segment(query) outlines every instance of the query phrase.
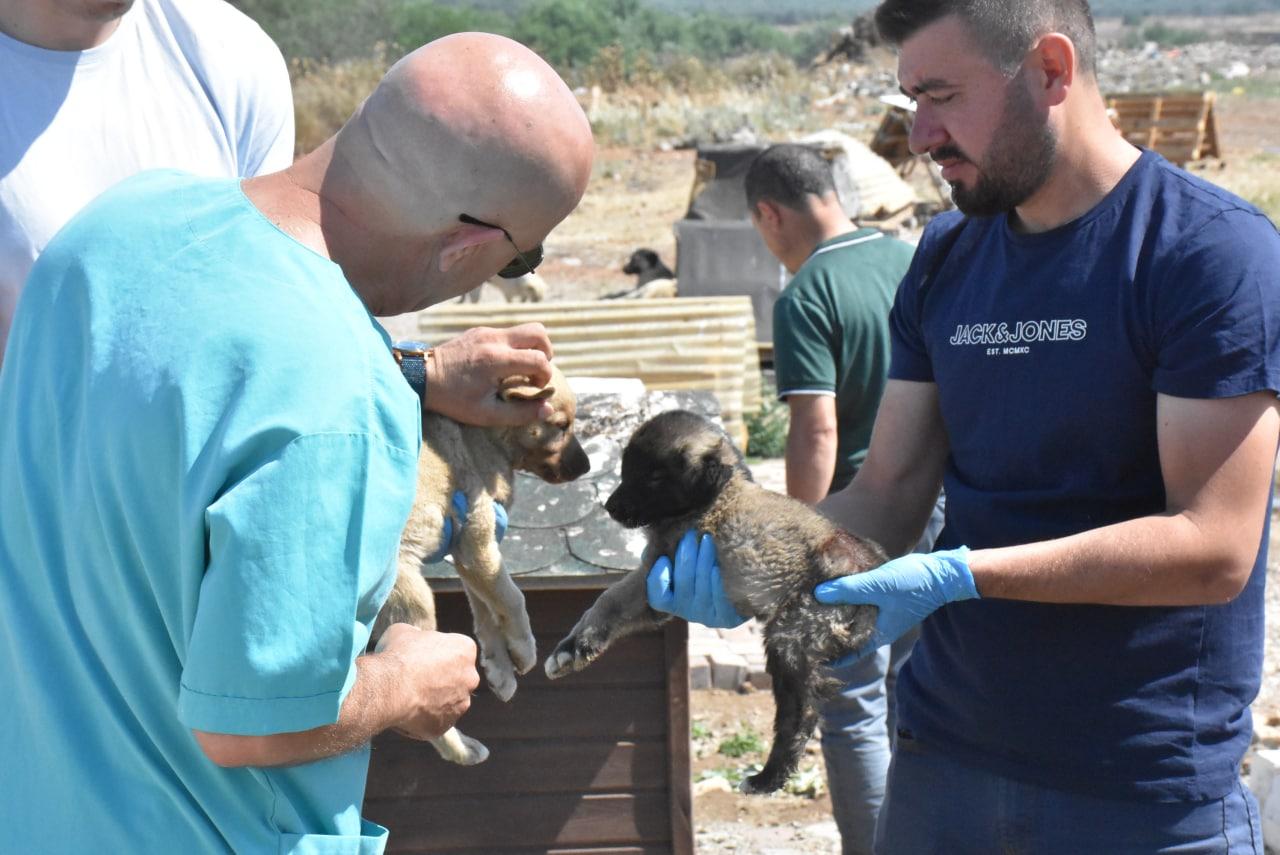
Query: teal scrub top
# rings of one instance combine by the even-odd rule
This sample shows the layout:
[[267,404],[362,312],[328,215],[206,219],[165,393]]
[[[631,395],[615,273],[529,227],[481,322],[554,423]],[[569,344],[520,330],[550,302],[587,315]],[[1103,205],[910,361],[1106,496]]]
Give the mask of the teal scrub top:
[[126,180],[91,203],[53,239],[31,273],[19,305],[0,376],[0,781],[0,850],[16,852],[381,852],[387,831],[360,818],[369,749],[290,768],[218,768],[205,757],[190,730],[252,735],[305,730],[336,722],[374,619],[392,584],[399,535],[412,505],[421,422],[418,402],[390,355],[388,340],[336,266],[278,230],[245,197],[238,182],[157,170]]

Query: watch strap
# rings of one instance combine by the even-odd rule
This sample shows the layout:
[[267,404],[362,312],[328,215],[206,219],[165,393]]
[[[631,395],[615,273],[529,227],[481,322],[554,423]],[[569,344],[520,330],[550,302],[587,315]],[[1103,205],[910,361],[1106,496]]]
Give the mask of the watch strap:
[[393,347],[393,353],[404,377],[421,401],[425,403],[426,389],[426,362],[430,354],[430,348],[415,342],[413,343],[399,343]]

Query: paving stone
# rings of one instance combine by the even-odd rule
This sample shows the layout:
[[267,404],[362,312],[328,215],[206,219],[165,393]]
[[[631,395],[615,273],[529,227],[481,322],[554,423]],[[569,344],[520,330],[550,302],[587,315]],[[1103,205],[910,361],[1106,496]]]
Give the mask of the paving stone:
[[690,688],[695,690],[712,688],[711,667],[708,657],[704,656],[689,656]]
[[1268,850],[1280,850],[1280,749],[1266,749],[1256,752],[1251,760],[1249,774],[1246,781],[1258,802],[1260,809],[1264,844]]
[[743,657],[725,651],[721,651],[708,656],[711,667],[711,678],[713,687],[718,689],[733,690],[740,688],[747,678],[748,668],[746,661]]

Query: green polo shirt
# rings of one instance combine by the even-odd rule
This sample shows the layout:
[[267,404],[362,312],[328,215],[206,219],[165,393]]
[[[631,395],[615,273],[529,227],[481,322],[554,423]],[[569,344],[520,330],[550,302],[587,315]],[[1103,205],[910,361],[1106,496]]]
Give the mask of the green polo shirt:
[[776,379],[779,399],[798,394],[828,395],[836,399],[838,438],[836,467],[830,490],[837,490],[848,484],[865,457],[877,408],[886,383],[890,354],[888,318],[898,284],[906,272],[914,252],[913,246],[867,227],[820,243],[783,291],[774,307],[773,325]]

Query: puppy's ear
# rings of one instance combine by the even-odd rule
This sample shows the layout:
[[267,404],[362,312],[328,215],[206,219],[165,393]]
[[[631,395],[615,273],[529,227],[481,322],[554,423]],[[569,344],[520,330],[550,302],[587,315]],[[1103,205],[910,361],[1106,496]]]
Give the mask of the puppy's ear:
[[717,447],[705,452],[691,471],[692,485],[691,493],[696,505],[703,506],[711,504],[728,483],[732,476],[734,469],[731,463],[726,462],[721,449]]
[[499,397],[505,401],[536,401],[548,399],[555,394],[555,388],[551,385],[540,388],[531,385],[528,378],[523,376],[513,376],[503,379],[499,389]]

